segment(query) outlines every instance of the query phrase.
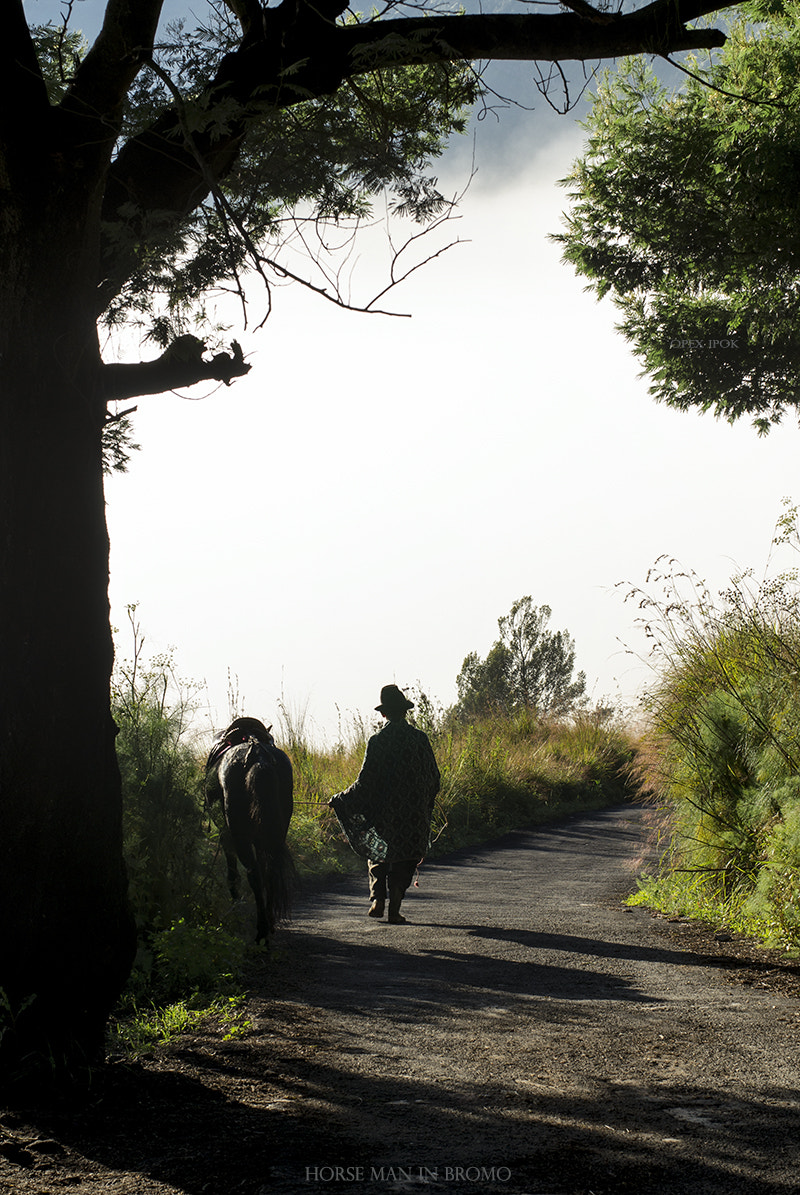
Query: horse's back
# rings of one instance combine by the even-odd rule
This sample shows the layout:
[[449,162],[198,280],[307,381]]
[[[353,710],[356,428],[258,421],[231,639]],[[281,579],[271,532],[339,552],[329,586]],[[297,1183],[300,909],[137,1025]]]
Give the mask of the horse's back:
[[272,743],[268,745],[256,739],[229,748],[219,763],[218,774],[223,794],[226,817],[230,823],[251,818],[256,809],[260,820],[280,825],[285,833],[293,811],[293,769],[288,755]]

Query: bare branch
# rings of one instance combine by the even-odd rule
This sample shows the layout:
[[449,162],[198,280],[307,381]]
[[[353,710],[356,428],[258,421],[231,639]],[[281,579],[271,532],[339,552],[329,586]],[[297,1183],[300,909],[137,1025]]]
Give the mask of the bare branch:
[[[274,259],[262,258],[263,263],[269,266],[279,278],[284,279],[298,283],[310,291],[325,299],[335,306],[348,310],[365,314],[376,314],[407,318],[409,313],[393,312],[374,308],[372,304],[377,301],[377,297],[373,298],[367,306],[358,306],[347,301],[336,288],[333,292],[322,286],[316,285],[308,279],[294,272]],[[386,293],[392,287],[386,287],[382,294]]]
[[390,235],[389,242],[393,252],[393,256],[390,268],[390,283],[373,298],[367,306],[366,310],[371,310],[375,304],[389,292],[395,289],[416,272],[457,245],[466,243],[458,237],[409,266],[402,266],[402,272],[397,272],[402,257],[412,245],[428,236],[438,228],[454,219],[461,219],[453,214],[471,184],[474,174],[474,170],[462,192],[452,199],[446,211],[423,230],[407,238],[399,248],[395,248]]

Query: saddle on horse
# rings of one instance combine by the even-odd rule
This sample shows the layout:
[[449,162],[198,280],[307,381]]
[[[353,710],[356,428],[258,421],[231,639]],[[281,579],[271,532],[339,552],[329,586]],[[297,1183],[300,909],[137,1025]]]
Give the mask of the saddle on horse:
[[219,734],[215,740],[207,760],[205,769],[207,774],[219,763],[223,755],[232,747],[254,740],[269,748],[275,746],[274,739],[271,733],[271,725],[268,729],[260,720],[250,717],[239,717],[234,720],[227,729]]

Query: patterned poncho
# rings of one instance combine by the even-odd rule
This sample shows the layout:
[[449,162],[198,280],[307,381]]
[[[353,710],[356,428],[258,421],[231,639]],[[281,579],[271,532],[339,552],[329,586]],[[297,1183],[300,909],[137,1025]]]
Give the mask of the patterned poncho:
[[377,862],[419,861],[425,854],[429,845],[430,824],[434,801],[440,785],[440,777],[434,754],[427,736],[402,719],[390,720],[381,730],[369,739],[363,763],[357,780],[345,791],[335,796],[330,803],[353,850],[361,857]]

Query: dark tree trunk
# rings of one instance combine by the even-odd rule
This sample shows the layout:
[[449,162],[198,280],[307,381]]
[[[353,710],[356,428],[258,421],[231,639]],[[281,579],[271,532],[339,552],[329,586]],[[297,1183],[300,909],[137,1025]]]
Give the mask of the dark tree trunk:
[[3,622],[0,640],[0,899],[5,929],[0,955],[0,999],[6,1006],[0,1055],[7,1068],[38,1056],[71,1066],[102,1057],[105,1021],[130,971],[135,942],[122,855],[121,785],[114,750],[115,729],[110,715],[109,684],[113,658],[108,599],[108,552],[101,456],[101,434],[104,412],[93,304],[94,248],[86,236],[96,223],[83,200],[69,212],[64,192],[52,186],[49,210],[43,211],[30,194],[6,213],[0,279],[0,613]]

